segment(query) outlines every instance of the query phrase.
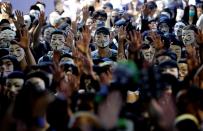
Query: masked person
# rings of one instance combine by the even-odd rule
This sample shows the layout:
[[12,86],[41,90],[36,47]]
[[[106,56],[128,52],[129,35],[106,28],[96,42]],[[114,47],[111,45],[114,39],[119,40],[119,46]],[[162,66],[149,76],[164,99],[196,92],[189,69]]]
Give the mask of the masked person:
[[70,51],[65,49],[65,45],[64,45],[66,41],[66,35],[63,31],[59,30],[55,30],[51,35],[51,39],[50,43],[51,51],[50,51],[45,55],[41,57],[38,61],[38,63],[45,61],[42,59],[47,58],[48,61],[51,61],[53,56],[53,52],[54,50],[58,51],[62,54],[66,53],[70,53],[68,52]]
[[8,76],[8,74],[12,73],[14,71],[18,71],[20,70],[19,63],[16,58],[16,57],[9,55],[7,55],[2,57],[1,56],[0,61],[1,76],[2,78],[3,76],[3,78]]
[[12,30],[12,29],[8,27],[5,27],[1,29],[0,34],[0,48],[8,48],[10,44],[11,41],[15,39],[16,35],[16,32]]
[[11,73],[7,76],[6,81],[6,87],[5,91],[7,96],[11,98],[15,97],[22,88],[24,83],[24,79],[25,79],[24,73],[23,73],[19,71],[15,71]]
[[117,51],[109,48],[110,40],[110,33],[108,29],[104,27],[100,27],[102,28],[97,29],[95,33],[95,42],[98,48],[98,49],[92,52],[91,54],[94,60],[94,58],[104,58],[106,57],[112,59],[114,61],[116,61],[117,55]]
[[147,63],[152,63],[155,55],[155,48],[151,46],[153,45],[147,44],[143,44],[142,48],[141,49],[141,53],[145,61],[149,62]]
[[179,41],[182,41],[182,36],[181,38],[182,34],[182,29],[186,26],[183,22],[179,21],[175,24],[174,29],[174,33],[176,37]]
[[179,80],[182,81],[183,81],[188,74],[189,70],[188,72],[188,65],[186,61],[187,60],[181,60],[178,62],[179,74]]
[[42,28],[42,32],[40,37],[38,43],[33,45],[33,49],[35,58],[37,60],[44,55],[48,53],[48,51],[51,51],[51,45],[50,47],[51,39],[51,34],[56,30],[53,26],[49,25],[47,25]]
[[184,12],[184,16],[183,14],[182,20],[186,23],[191,25],[191,24],[195,25],[198,19],[197,15],[197,11],[196,6],[192,5],[188,5],[190,6],[185,7]]
[[171,22],[170,24],[170,19],[162,18],[161,17],[157,26],[158,30],[164,34],[170,33],[171,31],[171,25],[170,27]]
[[40,9],[37,5],[33,5],[30,7],[30,12],[28,13],[36,19],[34,20],[38,20],[40,13]]

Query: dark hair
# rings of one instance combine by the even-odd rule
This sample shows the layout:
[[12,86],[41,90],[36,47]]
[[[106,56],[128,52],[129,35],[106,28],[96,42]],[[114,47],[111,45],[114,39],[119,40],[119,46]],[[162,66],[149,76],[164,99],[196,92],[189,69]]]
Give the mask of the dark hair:
[[39,4],[44,5],[42,6],[46,7],[46,4],[45,3],[41,1],[37,1],[36,4],[36,5]]
[[195,15],[193,19],[193,23],[191,24],[195,25],[198,19],[197,13],[197,9],[196,6],[192,5],[188,5],[190,6],[185,7],[184,12],[184,14],[182,18],[183,21],[189,24],[189,13],[190,7],[194,7],[195,11]]
[[5,24],[3,23],[7,23],[10,24],[9,20],[5,19],[3,19],[0,21],[0,25]]
[[99,10],[93,13],[93,19],[96,19],[100,16],[105,18],[106,21],[107,17],[107,13],[103,10]]
[[45,25],[42,29],[42,35],[44,35],[44,31],[48,28],[50,27],[54,28],[52,25],[48,24],[49,25]]
[[65,37],[67,37],[66,33],[61,30],[55,30],[55,31],[51,33],[51,38],[52,36],[52,35],[56,34],[63,35]]
[[95,35],[101,33],[105,34],[106,35],[110,35],[110,32],[108,28],[104,27],[101,27],[97,29],[95,33]]
[[39,7],[35,5],[31,5],[30,10],[36,10],[40,11],[40,8]]
[[12,60],[10,61],[12,62],[14,66],[14,70],[16,71],[20,71],[21,70],[19,64],[19,63],[16,58],[17,57],[15,57],[11,55],[7,55],[0,58],[0,65],[2,65],[2,61],[6,59]]
[[8,79],[18,78],[25,79],[25,76],[23,72],[19,71],[14,71],[8,75],[7,78]]
[[196,33],[198,33],[198,30],[196,26],[194,25],[188,25],[184,27],[183,30],[192,30]]

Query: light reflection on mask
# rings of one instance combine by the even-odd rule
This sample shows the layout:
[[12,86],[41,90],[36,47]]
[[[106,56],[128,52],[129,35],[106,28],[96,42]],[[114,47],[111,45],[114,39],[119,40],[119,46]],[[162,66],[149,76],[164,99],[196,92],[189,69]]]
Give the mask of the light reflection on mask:
[[44,80],[40,79],[42,78],[35,77],[33,77],[29,79],[26,81],[26,83],[29,82],[33,84],[33,85],[41,90],[45,90],[46,88]]
[[52,26],[56,26],[60,21],[61,20],[61,16],[56,12],[52,12],[49,16],[49,21]]
[[150,44],[150,48],[148,49],[143,49],[141,50],[142,54],[143,55],[145,60],[151,63],[153,60],[155,52],[155,50]]
[[6,93],[8,97],[13,97],[17,95],[18,93],[22,88],[24,81],[23,79],[19,78],[10,78],[6,80]]
[[37,4],[35,5],[39,7],[41,12],[44,12],[45,10],[45,9],[44,5],[40,4]]
[[60,34],[53,34],[51,40],[51,44],[50,44],[53,50],[59,50],[63,49],[65,41],[65,39],[64,35]]
[[182,53],[181,48],[181,47],[177,45],[170,45],[170,47],[171,51],[175,53],[177,56],[177,61],[179,61],[181,57],[181,51]]
[[25,24],[27,29],[29,29],[29,28],[31,24],[31,20],[30,15],[24,15],[24,24]]
[[24,49],[19,46],[20,45],[15,44],[11,44],[9,47],[9,51],[10,55],[14,55],[20,63],[20,61],[23,61],[21,60],[25,57],[25,53]]
[[3,77],[7,77],[8,75],[9,74],[14,71],[14,66],[11,60],[7,59],[3,59],[5,60],[2,60],[2,64],[0,66],[0,70],[2,74],[3,72]]
[[182,22],[177,22],[174,27],[174,31],[175,35],[179,37],[180,36],[182,35],[182,30],[186,25]]
[[98,33],[100,34],[96,34],[95,39],[96,43],[98,47],[103,48],[107,47],[109,45],[110,39],[109,35],[104,35],[106,34]]
[[184,80],[184,79],[188,73],[188,67],[187,63],[178,63],[179,71],[179,78],[180,80]]
[[194,31],[192,30],[182,30],[182,39],[184,44],[187,45],[194,43],[195,41]]
[[161,23],[158,28],[159,28],[160,31],[164,33],[169,33],[169,26],[165,23]]
[[29,15],[30,13],[30,15],[35,17],[35,19],[38,19],[40,14],[40,11],[38,10],[32,10],[34,9],[30,10]]

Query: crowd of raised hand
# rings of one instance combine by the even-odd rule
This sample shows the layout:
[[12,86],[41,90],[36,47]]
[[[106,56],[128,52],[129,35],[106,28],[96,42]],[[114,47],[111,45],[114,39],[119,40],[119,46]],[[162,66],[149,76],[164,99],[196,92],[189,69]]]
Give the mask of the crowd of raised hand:
[[128,2],[116,2],[108,0],[93,0],[89,1],[71,0],[54,0],[55,10],[49,14],[46,14],[46,4],[38,0],[35,4],[30,5],[30,10],[26,13],[21,10],[15,10],[10,2],[0,2],[0,99],[0,131],[66,131],[70,130],[77,131],[203,131],[203,96],[203,3],[197,1],[195,5],[190,5],[187,0],[170,2],[158,1],[146,1],[132,0]]

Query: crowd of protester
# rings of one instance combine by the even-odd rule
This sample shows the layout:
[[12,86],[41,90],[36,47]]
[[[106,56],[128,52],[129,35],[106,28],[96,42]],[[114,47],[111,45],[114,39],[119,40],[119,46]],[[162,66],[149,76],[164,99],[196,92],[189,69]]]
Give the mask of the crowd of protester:
[[0,2],[0,100],[0,131],[64,131],[68,130],[79,131],[199,131],[203,130],[203,10],[203,4],[200,0],[193,5],[189,4],[189,0],[175,1],[167,4],[163,1],[146,1],[132,0],[125,4],[119,3],[116,4],[116,0],[91,0],[87,1],[73,0],[54,0],[55,10],[49,14],[45,14],[46,6],[43,2],[37,1],[34,5],[30,5],[30,10],[27,14],[13,8],[10,2]]

